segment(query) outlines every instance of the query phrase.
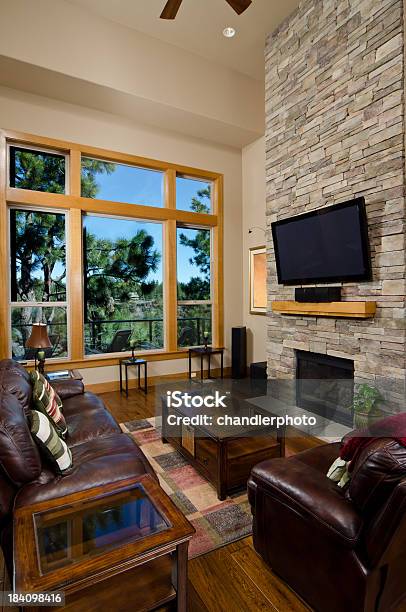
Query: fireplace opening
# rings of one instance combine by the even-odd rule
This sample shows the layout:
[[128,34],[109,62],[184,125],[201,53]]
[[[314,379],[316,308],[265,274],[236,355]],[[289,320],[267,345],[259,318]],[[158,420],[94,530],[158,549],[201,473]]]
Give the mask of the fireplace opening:
[[353,426],[353,412],[352,408],[353,398],[354,364],[352,360],[334,357],[326,355],[303,351],[296,351],[296,404],[300,407],[333,421],[349,426]]

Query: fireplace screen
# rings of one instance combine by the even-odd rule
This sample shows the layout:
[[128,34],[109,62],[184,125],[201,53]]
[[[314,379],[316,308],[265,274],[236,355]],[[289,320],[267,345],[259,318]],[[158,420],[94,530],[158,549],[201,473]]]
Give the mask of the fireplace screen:
[[296,351],[296,402],[298,406],[328,419],[344,425],[353,426],[353,412],[352,408],[354,387],[354,366],[353,361],[304,351]]

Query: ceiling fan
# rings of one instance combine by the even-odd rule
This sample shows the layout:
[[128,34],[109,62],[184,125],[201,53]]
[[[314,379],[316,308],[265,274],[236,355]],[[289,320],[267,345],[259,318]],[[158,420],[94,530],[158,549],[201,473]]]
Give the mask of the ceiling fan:
[[[166,19],[171,20],[175,19],[181,4],[183,0],[167,0],[166,4],[160,16],[161,19]],[[225,0],[233,9],[239,15],[245,11],[249,7],[253,0]]]

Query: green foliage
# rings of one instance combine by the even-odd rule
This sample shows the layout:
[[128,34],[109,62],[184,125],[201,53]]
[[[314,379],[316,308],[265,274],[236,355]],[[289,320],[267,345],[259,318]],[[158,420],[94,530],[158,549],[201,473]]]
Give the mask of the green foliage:
[[210,300],[210,280],[202,279],[199,277],[193,277],[186,283],[178,283],[178,300]]
[[[15,149],[15,187],[23,189],[55,193],[65,193],[65,180],[66,170],[65,157],[61,155],[51,154]],[[94,198],[98,195],[99,188],[97,180],[97,175],[104,174],[113,174],[116,164],[96,159],[82,158],[81,193],[82,197]]]
[[193,212],[209,214],[211,205],[211,188],[209,184],[206,188],[201,189],[197,191],[197,197],[193,197],[191,203],[191,209]]
[[12,210],[12,221],[15,225],[15,249],[14,253],[16,269],[12,272],[16,279],[16,295],[12,298],[20,301],[61,301],[65,300],[66,255],[65,250],[65,217],[61,214],[28,211]]
[[15,187],[23,189],[27,189],[39,191],[45,191],[55,193],[65,193],[65,157],[38,152],[33,152],[15,149]]
[[200,304],[188,305],[178,305],[178,345],[182,347],[199,345],[202,344],[205,330],[209,333],[208,342],[211,342],[211,304]]
[[354,412],[358,413],[369,414],[377,410],[377,404],[383,400],[382,396],[378,389],[365,383],[358,386],[354,395],[353,402],[353,406]]
[[[147,281],[149,274],[157,270],[161,255],[154,247],[154,238],[144,230],[140,230],[130,239],[120,238],[114,241],[98,238],[89,232],[86,237],[86,251],[87,255],[86,270],[86,285],[88,309],[88,318],[93,319],[112,319],[118,304],[137,298],[144,298],[152,295],[157,288],[158,283]],[[114,318],[118,318],[116,313]],[[121,313],[120,318],[124,318]]]
[[[179,239],[181,245],[192,249],[194,254],[189,260],[190,264],[197,267],[202,275],[198,277],[196,276],[191,278],[188,283],[178,283],[178,300],[210,300],[210,231],[206,229],[202,229],[197,231],[193,238],[188,238],[187,234],[181,233]],[[211,190],[209,185],[207,188],[202,189],[197,192],[197,197],[192,197],[191,210],[198,213],[210,213]]]

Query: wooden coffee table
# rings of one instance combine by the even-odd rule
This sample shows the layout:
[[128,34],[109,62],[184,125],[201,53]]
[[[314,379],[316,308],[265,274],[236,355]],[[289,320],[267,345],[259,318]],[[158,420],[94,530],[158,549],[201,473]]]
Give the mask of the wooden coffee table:
[[103,610],[151,610],[175,601],[177,610],[187,612],[187,562],[188,544],[195,530],[151,476],[138,477],[18,509],[14,512],[14,592],[49,592],[64,591],[66,606],[57,608],[66,612],[99,612]]
[[162,400],[162,441],[169,443],[179,451],[186,460],[210,482],[215,486],[219,500],[223,500],[230,494],[246,486],[252,467],[263,460],[284,456],[285,440],[285,431],[281,428],[277,430],[276,427],[243,427],[209,426],[202,425],[194,426],[181,424],[168,426],[168,415],[192,417],[198,415],[212,416],[214,423],[217,416],[252,416],[257,415],[272,416],[268,413],[243,400],[229,400],[227,408],[204,408],[198,409],[191,407],[168,408],[165,395]]

